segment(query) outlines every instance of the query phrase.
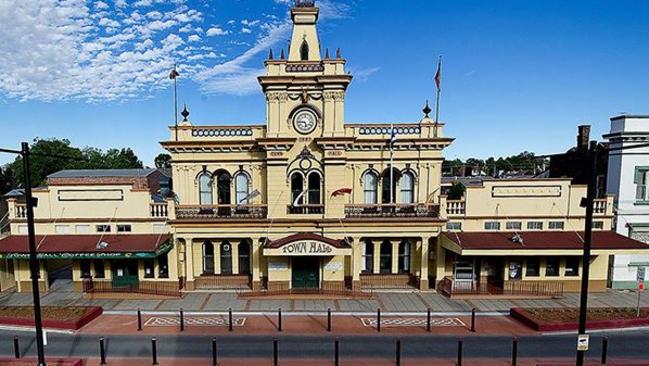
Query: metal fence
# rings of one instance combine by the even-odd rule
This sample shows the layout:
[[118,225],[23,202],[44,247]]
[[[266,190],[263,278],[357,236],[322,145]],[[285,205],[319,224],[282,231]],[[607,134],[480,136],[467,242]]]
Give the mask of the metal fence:
[[181,283],[167,282],[158,282],[150,281],[133,283],[127,285],[114,283],[114,281],[94,281],[91,279],[85,279],[83,282],[83,292],[88,293],[133,293],[164,296],[177,297],[181,297]]

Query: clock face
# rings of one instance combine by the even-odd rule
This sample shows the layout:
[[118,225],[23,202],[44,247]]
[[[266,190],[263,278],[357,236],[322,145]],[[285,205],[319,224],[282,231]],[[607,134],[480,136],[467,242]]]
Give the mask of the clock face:
[[310,110],[302,110],[295,114],[293,121],[294,128],[299,132],[303,134],[308,134],[314,131],[316,127],[317,123],[317,118],[314,112]]

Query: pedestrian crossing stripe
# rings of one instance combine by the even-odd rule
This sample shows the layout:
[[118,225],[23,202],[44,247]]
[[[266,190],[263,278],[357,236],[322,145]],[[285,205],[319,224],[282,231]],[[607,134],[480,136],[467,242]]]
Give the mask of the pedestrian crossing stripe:
[[[381,319],[381,327],[416,327],[427,326],[427,318],[417,317],[418,318],[410,317],[390,317]],[[436,317],[431,319],[431,327],[462,327],[467,326],[458,318],[442,318]],[[377,319],[375,318],[361,318],[360,320],[365,327],[377,327]]]

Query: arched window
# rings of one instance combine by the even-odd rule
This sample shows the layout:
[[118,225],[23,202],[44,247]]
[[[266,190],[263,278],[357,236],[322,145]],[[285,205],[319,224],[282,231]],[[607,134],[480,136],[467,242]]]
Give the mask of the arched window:
[[249,204],[249,199],[247,198],[249,194],[249,179],[247,175],[243,173],[240,173],[236,175],[235,181],[236,199],[236,204]]
[[229,241],[226,240],[221,243],[220,250],[220,254],[221,274],[232,274],[232,247]]
[[301,173],[296,172],[291,175],[291,205],[296,206],[304,204],[303,190],[304,184],[304,179]]
[[203,250],[203,275],[210,275],[214,274],[214,247],[211,241],[208,240],[203,243],[202,252]]
[[414,177],[411,172],[407,172],[402,175],[400,182],[401,196],[401,203],[410,204],[414,203]]
[[392,269],[392,243],[388,240],[384,240],[380,246],[380,273],[391,273]]
[[399,243],[398,254],[399,252],[399,258],[398,269],[399,273],[408,273],[410,269],[410,257],[411,259],[410,252],[411,248],[409,240],[404,240]]
[[320,175],[315,172],[311,172],[308,177],[308,203],[312,205],[317,205],[321,204],[321,188]]
[[378,179],[377,175],[373,172],[367,172],[364,176],[363,186],[364,190],[364,204],[378,204],[378,186],[377,188]]
[[395,203],[396,193],[396,188],[399,183],[400,176],[400,172],[396,169],[392,167],[392,174],[390,174],[390,168],[383,170],[382,177],[382,198],[381,202],[385,204]]
[[199,201],[200,205],[209,205],[213,204],[212,189],[212,179],[209,173],[205,172],[206,173],[201,174],[199,178]]
[[304,39],[300,48],[300,57],[302,61],[307,61],[309,58],[309,48],[308,43]]
[[362,264],[361,273],[373,273],[374,265],[374,243],[370,240],[365,240],[362,244],[361,249],[362,261],[361,266]]
[[230,174],[224,171],[220,171],[222,172],[217,172],[217,192],[218,204],[227,205],[231,203],[231,179]]
[[251,243],[247,240],[242,240],[238,246],[238,254],[239,274],[250,274],[250,259]]

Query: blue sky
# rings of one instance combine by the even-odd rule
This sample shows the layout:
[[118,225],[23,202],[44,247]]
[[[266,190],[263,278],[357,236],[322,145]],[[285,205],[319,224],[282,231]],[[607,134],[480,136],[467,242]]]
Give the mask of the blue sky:
[[[323,49],[340,47],[355,78],[346,98],[346,120],[352,122],[410,122],[419,120],[425,99],[434,99],[434,75],[438,54],[444,57],[441,118],[446,124],[446,135],[457,138],[446,154],[447,158],[514,154],[526,150],[542,154],[562,151],[574,145],[577,124],[590,123],[597,138],[608,130],[608,117],[621,113],[649,113],[649,46],[648,2],[641,1],[549,1],[319,0],[323,14],[319,29]],[[173,123],[172,97],[167,71],[175,61],[180,64],[179,102],[188,104],[194,124],[229,124],[264,123],[264,99],[255,81],[271,46],[277,51],[286,45],[289,37],[288,12],[289,0],[32,0],[4,0],[0,4],[0,90],[0,147],[17,147],[20,141],[41,137],[69,138],[76,146],[132,147],[147,165],[162,150],[157,143],[169,137],[167,126]],[[0,155],[0,165],[13,157]]]

